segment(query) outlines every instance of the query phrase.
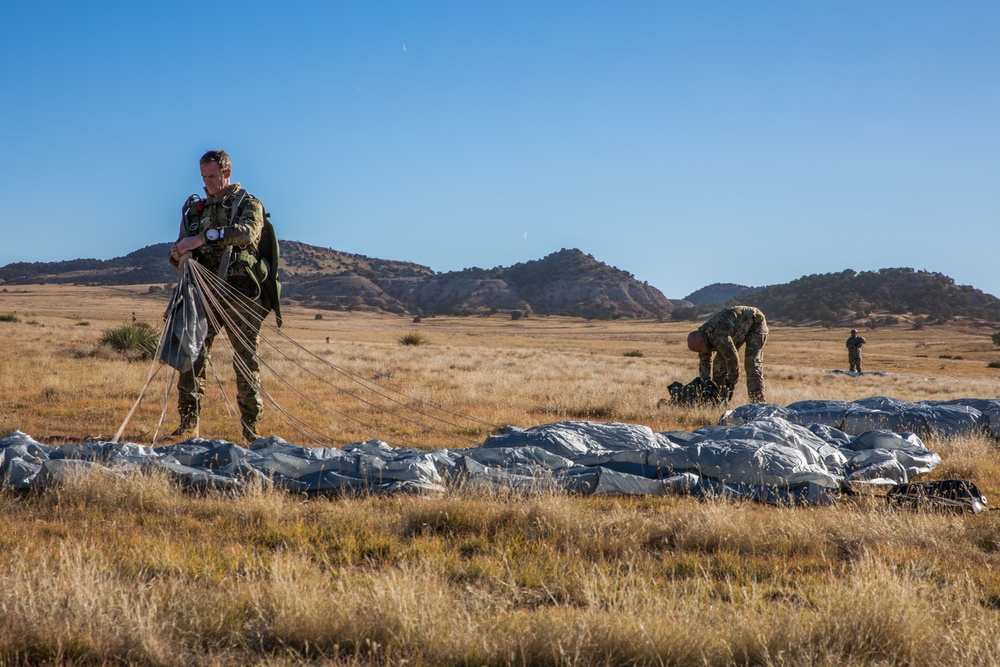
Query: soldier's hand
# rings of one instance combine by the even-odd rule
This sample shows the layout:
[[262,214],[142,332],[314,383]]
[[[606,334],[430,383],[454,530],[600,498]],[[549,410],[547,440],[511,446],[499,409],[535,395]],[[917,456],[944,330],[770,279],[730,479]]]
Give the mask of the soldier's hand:
[[181,257],[185,254],[203,245],[204,241],[201,235],[184,237],[183,239],[179,240],[171,250],[171,256],[175,261],[179,262]]

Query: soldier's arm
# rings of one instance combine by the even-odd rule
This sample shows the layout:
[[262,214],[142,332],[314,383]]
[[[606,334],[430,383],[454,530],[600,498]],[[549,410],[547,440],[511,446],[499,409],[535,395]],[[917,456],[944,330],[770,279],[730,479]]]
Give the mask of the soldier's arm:
[[713,337],[710,341],[711,346],[720,354],[726,363],[727,381],[731,387],[734,386],[739,377],[739,363],[737,349],[731,337],[727,336],[725,337]]
[[703,380],[710,380],[712,376],[712,352],[710,351],[706,353],[699,353],[699,377]]
[[[181,243],[186,239],[193,238],[191,233],[188,231],[194,224],[194,230],[198,227],[197,222],[199,213],[189,206],[198,198],[192,195],[185,204],[182,210],[182,219],[177,240],[171,250],[169,260],[170,264],[175,267],[179,266],[180,259],[183,254],[192,250],[197,246],[187,247],[193,243],[189,241],[185,244],[185,250],[180,250]],[[196,232],[193,236],[198,236]],[[202,244],[198,242],[198,246]]]
[[259,242],[262,233],[264,221],[263,208],[262,204],[254,198],[246,196],[240,206],[239,214],[232,224],[223,228],[223,235],[218,244],[240,246],[251,244],[256,246]]
[[199,233],[191,235],[186,235],[183,229],[177,241],[171,250],[170,257],[170,263],[176,267],[179,265],[180,260],[183,255],[199,247],[205,243],[204,235]]

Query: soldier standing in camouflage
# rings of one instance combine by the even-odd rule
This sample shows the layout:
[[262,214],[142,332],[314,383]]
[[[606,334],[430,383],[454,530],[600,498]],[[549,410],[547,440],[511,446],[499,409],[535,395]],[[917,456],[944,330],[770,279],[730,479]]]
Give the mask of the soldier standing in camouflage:
[[749,402],[754,403],[765,403],[765,391],[763,373],[763,348],[766,342],[768,330],[764,314],[758,308],[746,306],[733,306],[720,311],[707,320],[699,329],[690,333],[688,337],[688,348],[699,354],[699,376],[704,380],[712,379],[720,386],[724,400],[730,400],[740,375],[738,349],[746,345],[744,361]]
[[846,344],[848,351],[850,371],[862,373],[862,362],[861,347],[867,342],[866,339],[857,335],[858,333],[856,329],[852,329],[850,337],[847,339]]
[[[184,254],[191,252],[194,260],[226,281],[227,285],[240,295],[221,295],[216,305],[211,306],[215,321],[225,328],[234,350],[233,367],[235,371],[243,438],[250,443],[258,437],[256,430],[262,413],[257,348],[260,328],[266,312],[261,305],[259,283],[250,272],[258,259],[258,248],[264,223],[263,205],[237,183],[230,183],[231,161],[225,150],[211,150],[200,158],[200,169],[207,199],[192,195],[184,205],[180,235],[170,254],[170,262],[176,266]],[[193,432],[198,425],[201,399],[204,395],[207,363],[218,328],[209,316],[208,331],[203,349],[190,371],[181,373],[178,382],[178,410],[181,423],[172,435],[179,436]]]

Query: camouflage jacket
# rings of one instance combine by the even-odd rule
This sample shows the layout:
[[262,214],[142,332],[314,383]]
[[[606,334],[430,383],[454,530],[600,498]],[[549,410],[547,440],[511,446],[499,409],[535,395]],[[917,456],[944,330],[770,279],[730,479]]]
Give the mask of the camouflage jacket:
[[712,378],[712,354],[716,351],[724,360],[732,376],[739,367],[737,348],[744,344],[749,333],[756,328],[767,333],[766,318],[758,308],[747,306],[733,306],[722,310],[714,315],[699,328],[708,343],[709,351],[699,354],[699,375],[704,381]]
[[[229,186],[221,197],[203,199],[195,194],[189,197],[182,210],[182,220],[178,241],[186,237],[199,235],[211,228],[221,230],[222,238],[215,242],[207,242],[193,252],[194,259],[213,272],[218,272],[226,246],[232,247],[231,264],[228,276],[235,279],[246,277],[248,265],[254,264],[258,256],[258,248],[264,223],[264,210],[262,204],[250,194],[243,191],[238,182]],[[241,190],[243,194],[237,205],[236,200]],[[235,204],[237,208],[234,216],[232,208]]]
[[867,342],[865,338],[855,335],[851,335],[846,342],[846,347],[850,350],[860,350],[862,346]]

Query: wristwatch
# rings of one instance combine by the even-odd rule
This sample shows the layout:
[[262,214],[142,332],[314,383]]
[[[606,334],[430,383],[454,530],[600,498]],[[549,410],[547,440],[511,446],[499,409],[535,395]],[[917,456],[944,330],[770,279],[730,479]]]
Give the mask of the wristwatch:
[[205,231],[205,238],[207,242],[216,242],[224,238],[224,229],[210,228]]

